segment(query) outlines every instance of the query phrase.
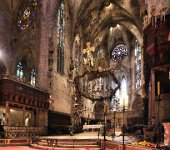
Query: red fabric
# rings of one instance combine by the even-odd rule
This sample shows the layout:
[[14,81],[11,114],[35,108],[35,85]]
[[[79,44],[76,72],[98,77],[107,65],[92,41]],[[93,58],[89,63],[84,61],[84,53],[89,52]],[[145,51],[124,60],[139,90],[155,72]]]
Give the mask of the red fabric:
[[36,150],[38,149],[30,148],[32,147],[22,146],[7,146],[3,147],[0,147],[0,150]]

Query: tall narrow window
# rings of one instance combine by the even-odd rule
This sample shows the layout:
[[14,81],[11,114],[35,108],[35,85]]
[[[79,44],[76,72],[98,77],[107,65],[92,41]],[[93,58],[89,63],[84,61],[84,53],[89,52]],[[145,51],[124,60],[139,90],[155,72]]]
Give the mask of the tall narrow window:
[[74,45],[74,53],[73,54],[74,58],[73,56],[74,60],[74,68],[77,72],[80,67],[80,65],[81,59],[80,61],[81,52],[80,54],[81,50],[80,44],[81,40],[80,42],[80,36],[78,35],[76,35]]
[[57,72],[61,74],[64,74],[64,40],[65,24],[65,19],[64,6],[64,2],[61,2],[60,6],[58,7],[57,14]]
[[23,66],[21,62],[20,61],[17,65],[16,76],[21,79],[24,77],[23,68]]
[[35,78],[36,72],[35,74],[35,69],[32,69],[31,72],[31,85],[35,86]]
[[[112,98],[111,103],[112,111],[118,111],[122,110],[122,107],[125,106],[125,109],[128,109],[129,98],[128,97],[128,83],[127,72],[125,68],[121,67],[120,68],[118,67],[119,68],[115,69],[114,73],[116,77],[121,84],[120,89],[117,90],[115,94]],[[112,85],[113,90],[116,86],[117,85],[113,82],[111,83]]]
[[135,81],[136,85],[135,86],[137,91],[140,87],[141,89],[141,48],[137,40],[135,42]]
[[[127,110],[128,108],[128,96],[127,85],[127,81],[125,77],[123,75],[121,82],[121,88],[117,90],[115,94],[112,98],[111,103],[112,110],[114,110],[114,111],[122,109],[122,108],[124,105]],[[113,82],[112,85],[113,86],[114,86]]]

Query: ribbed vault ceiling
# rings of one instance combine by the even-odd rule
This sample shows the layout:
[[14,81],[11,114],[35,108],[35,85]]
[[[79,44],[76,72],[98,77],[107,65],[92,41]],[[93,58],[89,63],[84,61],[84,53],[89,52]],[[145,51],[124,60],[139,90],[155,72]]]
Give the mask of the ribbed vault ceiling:
[[108,47],[112,47],[118,43],[115,42],[122,42],[129,46],[130,41],[135,37],[141,44],[142,42],[142,20],[140,16],[140,0],[120,0],[118,1],[114,0],[110,0],[110,6],[106,7],[106,2],[109,2],[108,0],[85,0],[87,1],[81,0],[70,0],[69,2],[70,10],[74,16],[72,16],[74,21],[73,23],[74,33],[78,33],[81,29],[82,33],[82,35],[81,35],[86,41],[91,40],[94,44],[96,41],[101,44],[102,43],[108,43],[108,39],[110,28],[111,26],[113,30],[113,36],[110,41],[111,45]]

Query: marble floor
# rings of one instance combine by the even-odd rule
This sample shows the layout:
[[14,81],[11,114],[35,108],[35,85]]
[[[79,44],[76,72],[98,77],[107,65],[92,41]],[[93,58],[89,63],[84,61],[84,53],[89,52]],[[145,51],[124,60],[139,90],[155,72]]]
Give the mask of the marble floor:
[[[81,133],[72,135],[74,136],[67,135],[51,136],[45,136],[41,138],[57,139],[104,139],[104,136],[100,135],[98,135],[98,132],[85,132]],[[106,140],[112,141],[118,143],[122,143],[123,139],[123,138],[118,132],[114,138],[110,136],[106,136],[106,138],[105,136]],[[124,136],[125,143],[127,143],[136,142],[137,141],[136,137],[132,136]]]
[[[104,136],[100,135],[98,135],[98,132],[82,132],[84,133],[75,134],[71,136],[70,135],[66,135],[52,136],[42,136],[42,138],[49,139],[47,138],[52,139],[104,139]],[[7,146],[3,147],[0,147],[0,150],[37,150],[37,149],[26,146]],[[113,138],[110,136],[106,136],[106,140],[113,141],[113,143],[123,144],[122,143],[123,137],[118,134],[115,134],[117,135]],[[124,139],[125,139],[124,143],[130,143],[136,141],[136,138],[132,136],[125,136]],[[88,148],[86,149],[82,149],[85,150],[89,150]],[[108,150],[110,149],[105,149]]]

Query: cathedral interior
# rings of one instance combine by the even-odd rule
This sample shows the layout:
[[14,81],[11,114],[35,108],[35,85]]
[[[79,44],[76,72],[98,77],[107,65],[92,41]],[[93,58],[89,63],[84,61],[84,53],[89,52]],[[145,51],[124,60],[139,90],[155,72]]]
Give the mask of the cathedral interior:
[[[170,0],[105,0],[0,0],[0,6],[0,107],[1,135],[2,138],[15,139],[23,137],[30,137],[44,135],[57,135],[70,134],[70,130],[77,133],[96,125],[104,124],[107,128],[104,134],[115,136],[115,132],[120,131],[127,134],[135,134],[140,130],[145,136],[144,127],[151,125],[154,121],[160,132],[155,132],[162,138],[166,128],[170,135],[170,38]],[[160,142],[157,137],[153,140]],[[170,137],[169,141],[168,145],[170,146]]]

